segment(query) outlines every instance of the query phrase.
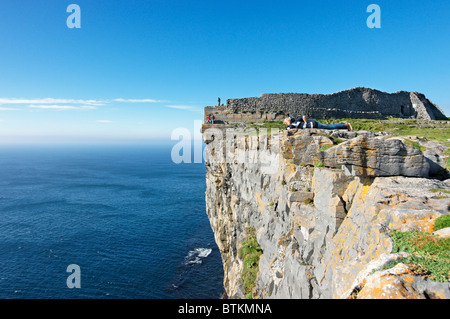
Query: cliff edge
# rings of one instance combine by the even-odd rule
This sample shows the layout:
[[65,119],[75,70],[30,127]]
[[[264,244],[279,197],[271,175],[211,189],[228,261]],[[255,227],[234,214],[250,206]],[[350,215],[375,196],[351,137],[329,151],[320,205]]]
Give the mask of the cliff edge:
[[[450,298],[448,228],[436,232],[436,223],[450,214],[450,181],[445,165],[447,155],[433,150],[429,141],[395,136],[383,133],[366,132],[329,131],[313,129],[294,131],[267,130],[223,125],[204,125],[202,131],[205,144],[206,186],[206,204],[207,212],[223,262],[225,291],[232,298]],[[439,257],[406,249],[406,245],[397,245],[404,235],[420,234],[444,249],[438,250]],[[442,266],[426,266],[417,260],[428,256],[437,262],[444,261]]]

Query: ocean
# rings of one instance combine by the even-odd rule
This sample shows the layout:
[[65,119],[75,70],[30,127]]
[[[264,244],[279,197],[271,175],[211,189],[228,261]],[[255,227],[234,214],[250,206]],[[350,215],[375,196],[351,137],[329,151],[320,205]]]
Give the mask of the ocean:
[[[205,168],[203,163],[176,164],[171,161],[171,145],[77,146],[0,146],[0,299],[201,299],[220,298],[223,292],[223,272],[221,260],[205,210]],[[69,288],[68,277],[77,274],[76,280],[81,288]],[[80,271],[75,274],[66,269],[70,265],[77,265]]]

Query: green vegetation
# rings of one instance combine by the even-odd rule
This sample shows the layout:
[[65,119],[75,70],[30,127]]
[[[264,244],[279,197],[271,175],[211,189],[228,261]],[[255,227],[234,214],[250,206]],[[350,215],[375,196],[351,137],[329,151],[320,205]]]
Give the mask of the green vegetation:
[[[438,193],[440,192],[441,193],[449,194],[450,196],[450,190],[448,190],[437,188],[433,188],[435,189],[430,189],[431,192]],[[435,199],[442,199],[449,198],[449,196],[438,196],[440,197],[435,197]]]
[[[360,119],[346,118],[344,119],[317,119],[323,123],[328,124],[344,122],[346,121],[352,125],[354,131],[362,130],[369,131],[373,131],[377,132],[382,131],[390,132],[402,136],[417,136],[424,137],[429,140],[435,140],[442,143],[450,148],[450,142],[446,140],[450,138],[450,121],[427,121],[410,119],[390,118],[384,120],[368,119]],[[268,122],[264,122],[252,123],[252,126],[270,128],[285,129],[286,127],[282,121],[272,121]],[[338,145],[341,141],[338,138],[334,138],[334,143]],[[445,154],[450,155],[450,150]]]
[[444,152],[445,153],[443,154],[448,156],[446,160],[446,168],[449,172],[450,170],[450,148],[449,148]]
[[322,161],[318,160],[314,165],[314,167],[320,167],[318,168],[324,167],[324,163],[323,165]]
[[435,220],[434,229],[435,231],[438,230],[445,228],[450,227],[450,216],[448,213],[447,215],[443,215],[439,217]]
[[401,232],[393,230],[390,235],[394,243],[393,253],[406,252],[412,254],[408,257],[400,258],[385,265],[381,270],[389,269],[399,263],[411,265],[416,275],[425,276],[434,281],[441,282],[445,282],[449,280],[450,276],[450,238],[439,238],[439,236],[424,232],[414,231]]
[[[278,132],[276,131],[278,130],[282,130],[286,128],[284,124],[281,122],[271,121],[267,121],[269,122],[253,122],[247,123],[246,127],[245,128],[245,132],[249,132],[247,136],[257,136],[261,134],[270,134]],[[238,123],[234,123],[235,126],[241,125]]]
[[274,205],[274,201],[273,200],[267,205],[272,206]]
[[424,153],[426,149],[427,148],[421,145],[417,142],[415,142],[409,139],[405,139],[404,142],[407,145],[417,148],[422,153]]
[[363,130],[376,132],[381,131],[391,132],[401,136],[419,136],[424,137],[429,140],[434,140],[442,143],[449,147],[450,147],[450,142],[446,140],[450,138],[450,121],[429,121],[409,119],[393,118],[389,118],[384,120],[366,119],[355,119],[347,118],[345,119],[327,119],[319,120],[320,122],[328,124],[348,121],[352,126],[354,131]]
[[265,122],[254,122],[250,124],[251,127],[258,128],[263,128],[270,129],[274,128],[275,129],[284,130],[286,127],[287,126],[282,123],[284,122],[278,121],[267,121]]
[[[381,131],[391,132],[403,136],[407,136],[411,135],[418,136],[422,136],[428,139],[443,142],[448,146],[450,146],[450,142],[447,141],[450,135],[450,121],[429,121],[409,119],[393,118],[389,118],[384,120],[368,119],[361,119],[345,118],[343,119],[318,119],[321,123],[328,124],[346,122],[350,123],[355,131],[361,130],[378,132]],[[266,122],[255,122],[250,124],[259,127],[285,129],[286,127],[282,121],[268,121]]]
[[263,110],[249,110],[245,109],[241,110],[237,109],[234,109],[230,111],[235,114],[239,113],[242,114],[244,114],[249,113],[254,114],[257,112],[259,112],[261,115],[266,114],[277,114],[281,112],[278,110],[265,111]]
[[247,299],[252,299],[253,295],[252,290],[256,286],[256,282],[257,274],[259,270],[259,260],[262,253],[261,248],[256,239],[256,231],[252,226],[247,229],[247,236],[243,242],[241,247],[238,251],[238,255],[243,261],[243,269],[241,277],[243,284],[243,289]]
[[343,140],[339,138],[335,137],[330,137],[333,139],[333,143],[336,145],[337,145],[343,142]]
[[304,199],[303,204],[308,205],[312,205],[314,202],[314,200],[310,198],[309,198],[305,200]]
[[450,194],[450,190],[447,190],[439,188],[432,188],[434,189],[430,189],[430,191],[436,193],[441,192],[445,193]]
[[324,152],[333,147],[335,145],[329,144],[324,144],[326,145],[322,145],[321,149],[320,147],[320,152]]

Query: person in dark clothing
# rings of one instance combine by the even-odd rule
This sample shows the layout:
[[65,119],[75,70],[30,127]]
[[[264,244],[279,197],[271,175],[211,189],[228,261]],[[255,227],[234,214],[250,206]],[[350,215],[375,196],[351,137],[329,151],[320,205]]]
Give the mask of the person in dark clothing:
[[220,96],[218,99],[218,106],[222,105],[220,104],[221,102]]
[[350,124],[346,122],[342,123],[332,124],[324,124],[319,122],[315,120],[308,120],[307,121],[306,116],[304,116],[300,118],[289,117],[285,119],[283,123],[288,127],[285,129],[304,129],[309,128],[326,129],[330,130],[337,129],[347,129],[348,131],[352,131],[352,128]]

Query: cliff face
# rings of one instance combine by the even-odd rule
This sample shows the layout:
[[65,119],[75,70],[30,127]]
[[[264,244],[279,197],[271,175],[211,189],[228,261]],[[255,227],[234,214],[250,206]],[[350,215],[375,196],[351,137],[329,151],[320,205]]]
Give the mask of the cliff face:
[[437,283],[414,274],[408,265],[401,264],[383,273],[372,271],[405,254],[391,254],[393,243],[389,235],[392,230],[416,230],[432,232],[435,218],[450,213],[450,199],[434,189],[450,190],[450,181],[441,175],[441,180],[429,177],[439,171],[441,163],[435,153],[428,156],[402,138],[363,132],[326,131],[313,129],[294,132],[284,131],[266,134],[262,132],[245,132],[241,129],[204,126],[203,135],[206,146],[206,200],[207,212],[222,257],[224,270],[224,286],[229,297],[243,298],[245,294],[242,283],[242,274],[245,266],[238,252],[250,229],[254,229],[262,252],[252,293],[254,298],[422,298],[427,297],[450,298],[449,283]]

